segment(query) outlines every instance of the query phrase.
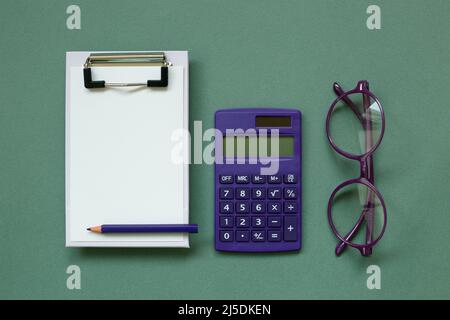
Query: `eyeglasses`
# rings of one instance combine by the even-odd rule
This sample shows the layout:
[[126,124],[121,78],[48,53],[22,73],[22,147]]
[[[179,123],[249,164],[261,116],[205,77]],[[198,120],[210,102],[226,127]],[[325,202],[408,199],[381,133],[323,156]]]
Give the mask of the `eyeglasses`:
[[326,120],[326,133],[330,144],[335,151],[346,158],[359,161],[360,165],[360,174],[359,178],[350,179],[338,185],[331,194],[328,204],[328,220],[332,231],[339,241],[335,251],[337,257],[349,246],[358,249],[363,256],[371,256],[373,248],[383,236],[386,226],[386,220],[387,216],[385,203],[379,191],[374,185],[374,177],[373,154],[380,144],[384,135],[385,125],[385,118],[383,109],[378,99],[369,89],[369,83],[365,81],[359,81],[355,89],[345,92],[338,83],[333,83],[333,90],[338,97],[330,106]]

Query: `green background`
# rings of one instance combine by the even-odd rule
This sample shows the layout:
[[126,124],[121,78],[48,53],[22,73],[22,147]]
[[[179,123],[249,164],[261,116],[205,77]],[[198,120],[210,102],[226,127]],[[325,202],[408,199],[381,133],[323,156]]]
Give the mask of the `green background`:
[[[450,260],[449,164],[450,102],[450,40],[450,1],[255,1],[180,0],[176,1],[7,1],[0,4],[0,220],[0,298],[46,298],[245,299],[287,299],[346,298],[355,299],[450,298],[449,264]],[[202,119],[204,128],[212,127],[215,109],[242,106],[274,106],[300,108],[303,114],[303,248],[300,253],[278,254],[227,254],[215,252],[213,245],[213,165],[191,165],[191,222],[200,224],[200,234],[191,236],[191,249],[87,249],[65,248],[64,187],[65,52],[73,50],[190,50],[190,123]],[[331,83],[338,80],[345,89],[353,88],[359,79],[368,79],[374,92],[383,103],[387,119],[385,139],[376,154],[376,183],[386,200],[389,218],[387,231],[371,258],[363,258],[354,249],[337,258],[333,255],[335,242],[326,220],[326,205],[330,192],[339,182],[358,175],[359,169],[355,163],[335,155],[327,143],[324,131],[326,110],[334,97]],[[382,14],[382,30],[370,31],[366,26],[368,4],[379,4]],[[67,290],[65,269],[72,263],[81,267],[81,290]],[[382,290],[368,290],[366,268],[372,264],[380,265],[382,273]],[[67,30],[66,9],[71,3],[81,6],[81,30]]]

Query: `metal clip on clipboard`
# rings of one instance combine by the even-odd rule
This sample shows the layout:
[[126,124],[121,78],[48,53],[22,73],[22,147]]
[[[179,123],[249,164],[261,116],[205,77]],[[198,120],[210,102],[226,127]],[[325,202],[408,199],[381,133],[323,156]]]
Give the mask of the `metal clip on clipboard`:
[[[147,53],[112,53],[90,54],[85,63],[83,71],[84,75],[84,86],[89,89],[97,88],[114,87],[147,86],[148,87],[168,87],[168,68],[171,64],[167,62],[164,52],[149,52]],[[161,66],[161,75],[160,80],[148,80],[147,82],[137,83],[111,83],[101,80],[93,80],[92,77],[91,67],[109,67],[114,66],[122,67],[125,66]]]

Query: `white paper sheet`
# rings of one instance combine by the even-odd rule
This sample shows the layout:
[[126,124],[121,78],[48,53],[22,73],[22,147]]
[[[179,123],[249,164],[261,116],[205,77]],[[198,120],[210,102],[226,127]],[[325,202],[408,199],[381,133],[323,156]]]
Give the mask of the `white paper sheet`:
[[[173,66],[169,68],[169,86],[165,88],[132,87],[122,88],[86,89],[83,83],[82,64],[69,63],[70,59],[80,60],[80,53],[68,53],[67,75],[66,130],[66,246],[102,246],[189,247],[188,236],[184,234],[98,234],[87,231],[87,227],[104,224],[175,224],[188,223],[187,179],[186,166],[173,163],[171,155],[174,144],[171,138],[174,131],[184,128],[187,123],[187,109],[183,107],[186,101],[184,66]],[[159,79],[160,67],[100,67],[93,69],[93,78],[105,80],[109,82],[143,82],[150,79]]]

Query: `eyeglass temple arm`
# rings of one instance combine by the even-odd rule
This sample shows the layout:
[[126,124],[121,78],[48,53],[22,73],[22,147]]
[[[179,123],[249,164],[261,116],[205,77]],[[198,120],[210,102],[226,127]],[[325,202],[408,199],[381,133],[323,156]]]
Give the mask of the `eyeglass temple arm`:
[[[367,94],[363,94],[363,105],[365,116],[365,121],[364,125],[365,131],[365,141],[366,153],[373,148],[373,143],[372,126],[371,111],[371,107],[370,98]],[[372,243],[373,239],[374,219],[374,195],[372,190],[369,190],[366,201],[366,206],[370,209],[366,218],[366,244]],[[374,175],[373,156],[369,155],[365,161],[366,170],[365,173],[363,171],[363,176],[373,184],[374,184]],[[369,90],[369,85],[367,81],[362,81],[357,84],[362,89]],[[372,247],[366,249],[369,256],[372,252]]]
[[[355,114],[358,119],[361,123],[363,125],[364,125],[363,120],[363,118],[360,112],[351,99],[346,96],[341,99],[351,108],[351,109]],[[343,95],[345,92],[340,85],[336,82],[334,82],[333,85],[333,89],[335,93],[338,97]]]
[[[373,211],[373,208],[368,206],[362,211],[360,216],[358,220],[349,233],[345,236],[345,240],[347,241],[351,241],[357,233],[362,225],[363,221],[366,216],[368,211]],[[336,246],[335,253],[337,256],[341,255],[347,246],[347,243],[346,243],[342,241]],[[371,249],[367,248],[361,248],[363,249],[359,249],[361,253],[361,255],[365,256],[369,256],[371,253]]]

